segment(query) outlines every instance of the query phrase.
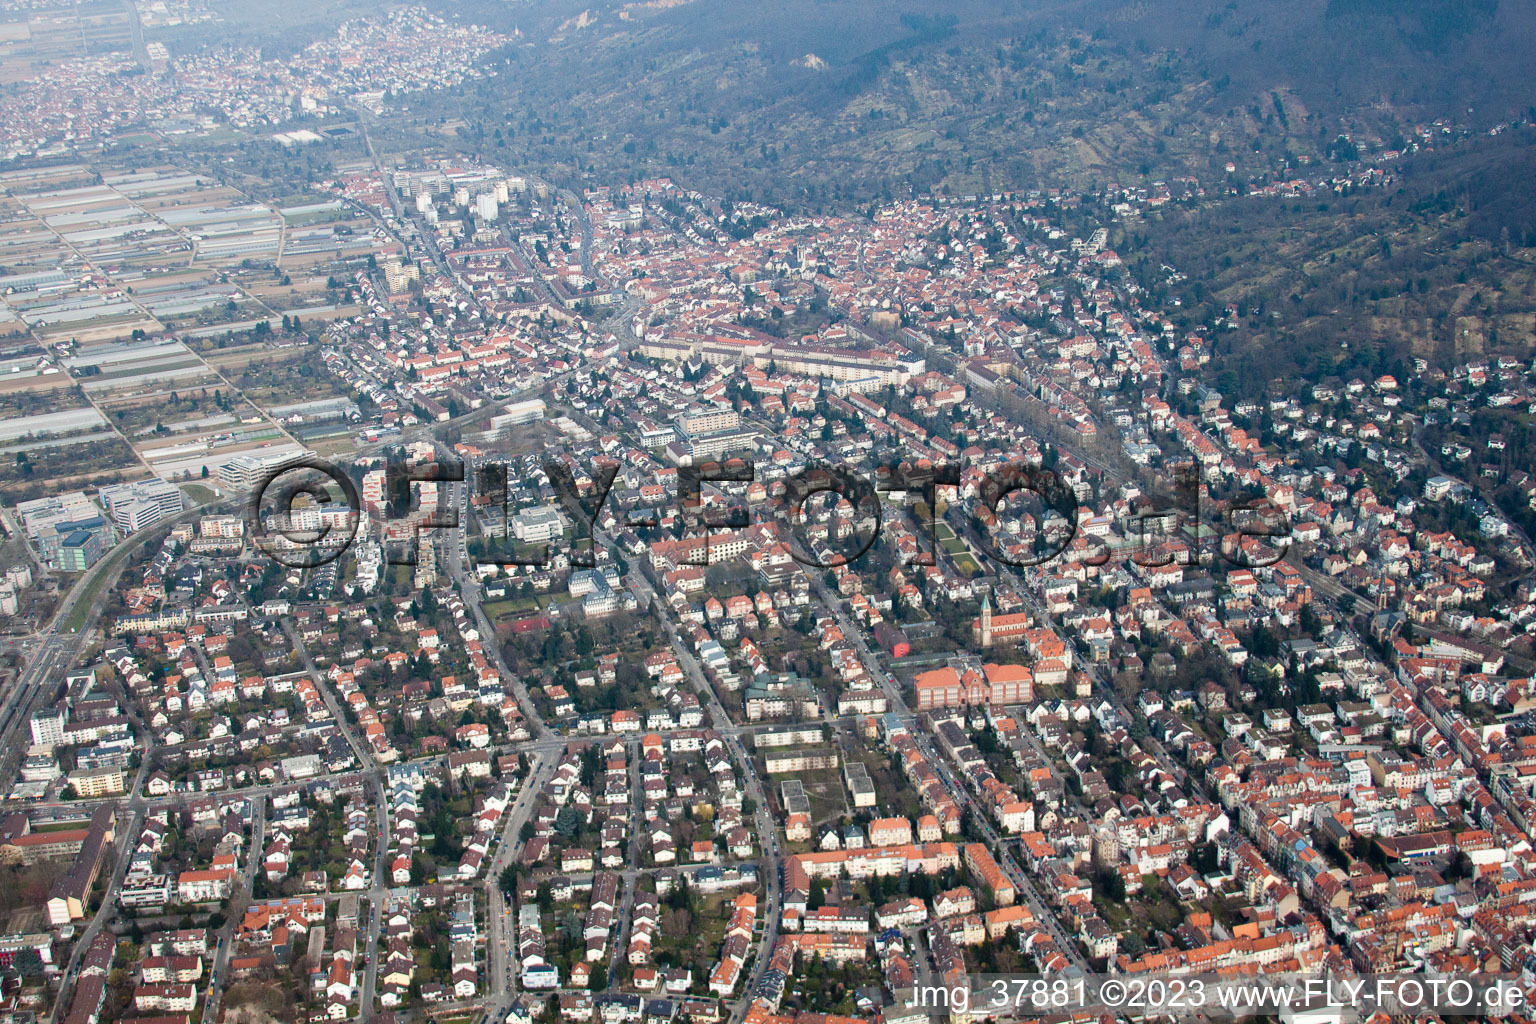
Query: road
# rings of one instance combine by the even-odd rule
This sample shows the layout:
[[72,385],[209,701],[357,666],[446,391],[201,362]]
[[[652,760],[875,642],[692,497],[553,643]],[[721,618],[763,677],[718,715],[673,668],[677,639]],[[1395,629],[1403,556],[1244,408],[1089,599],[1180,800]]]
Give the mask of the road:
[[[653,602],[680,663],[741,770],[747,796],[755,803],[754,818],[761,855],[761,874],[766,890],[763,937],[758,945],[754,969],[741,998],[732,1002],[732,1020],[743,1019],[776,938],[781,906],[780,857],[777,836],[766,793],[740,737],[743,730],[732,721],[677,631],[677,626],[649,586],[638,574],[631,574],[642,602]],[[506,668],[494,643],[486,645],[503,677],[512,682],[513,690],[530,721],[545,738],[539,743],[520,749],[549,752],[522,791],[503,830],[501,843],[486,880],[489,912],[488,945],[492,948],[510,936],[509,949],[515,944],[515,921],[496,878],[522,844],[512,842],[536,802],[536,793],[552,774],[559,751],[565,745],[543,725],[521,680]],[[461,528],[449,542],[443,564],[460,587],[460,593],[484,637],[496,635],[480,604],[478,583],[463,571],[468,559],[462,530],[467,521],[467,486],[452,483],[453,499],[459,503]],[[617,989],[619,960],[625,951],[629,908],[639,873],[640,833],[637,808],[632,800],[628,863],[621,875],[623,886],[620,915],[610,936],[609,988]],[[497,953],[487,952],[493,1002],[489,1016],[494,1020],[508,1008],[516,985]],[[638,758],[632,749],[628,758],[632,773],[638,772]],[[599,532],[593,542],[611,545],[613,539]],[[632,793],[641,792],[637,776],[631,780]]]
[[263,863],[266,797],[252,798],[251,840],[247,850],[247,862],[241,874],[240,886],[231,902],[224,926],[217,931],[215,950],[212,958],[202,1024],[215,1024],[224,989],[219,980],[228,978],[228,959],[233,942],[234,930],[241,916],[238,912],[243,901],[249,901],[254,887],[256,872]]
[[731,1003],[731,1021],[736,1024],[745,1017],[752,996],[757,990],[778,936],[778,927],[782,909],[782,861],[776,828],[769,811],[769,801],[752,759],[741,742],[742,729],[733,722],[681,637],[666,602],[660,600],[641,573],[631,573],[630,578],[642,605],[648,601],[663,624],[677,659],[701,700],[709,709],[717,732],[721,735],[743,773],[747,795],[755,804],[755,820],[765,894],[762,908],[763,935],[756,947],[756,957],[742,997]]
[[487,956],[487,973],[491,998],[510,1004],[510,996],[516,991],[515,958],[508,959],[508,951],[516,949],[517,939],[513,895],[504,893],[500,886],[500,874],[513,860],[522,847],[520,832],[538,803],[538,795],[553,777],[559,758],[554,752],[537,750],[530,755],[530,768],[515,799],[506,811],[497,851],[486,870]]
[[369,904],[368,929],[364,951],[365,965],[359,1003],[365,1018],[373,1015],[378,962],[378,949],[389,879],[387,858],[390,845],[389,810],[385,788],[385,769],[374,757],[371,746],[366,744],[343,710],[330,684],[319,671],[291,619],[283,617],[282,626],[331,715],[361,766],[363,775],[372,786],[377,829],[374,845],[374,865],[371,884],[365,894]]
[[[6,753],[0,756],[0,778],[12,779],[26,745],[29,714],[73,663],[90,631],[66,632],[61,627],[89,594],[85,623],[94,622],[135,547],[160,539],[173,524],[233,506],[244,495],[233,495],[186,511],[122,541],[111,555],[81,577],[60,601],[50,625],[29,637],[6,637],[5,645],[29,655],[26,667],[0,703],[0,738]],[[461,529],[455,543],[447,544],[446,569],[460,588],[486,643],[487,654],[506,680],[521,706],[535,741],[501,748],[524,751],[534,760],[532,773],[515,801],[486,881],[489,905],[506,908],[506,898],[499,890],[499,873],[521,847],[517,837],[537,801],[537,795],[565,744],[546,730],[522,681],[508,671],[494,638],[494,631],[481,606],[478,582],[466,570],[468,561]],[[363,975],[359,1001],[365,1019],[374,1012],[379,945],[388,875],[389,823],[383,769],[350,722],[331,687],[318,670],[290,620],[283,627],[360,766],[359,771],[331,776],[336,781],[367,779],[373,793],[378,829],[372,885],[366,892],[370,909]],[[285,783],[238,790],[254,802],[253,835],[244,889],[249,893],[261,861],[266,797],[296,787]],[[492,941],[487,963],[491,994],[504,996],[515,990],[504,955],[516,940],[502,931],[510,919],[500,921],[493,912],[490,928],[500,941]],[[195,794],[179,794],[148,800],[142,796],[149,742],[147,732],[144,762],[126,804],[134,813],[121,842],[137,836],[148,808],[180,805]],[[449,424],[429,424],[356,450],[361,457],[421,437],[430,437],[447,425],[461,425],[493,413],[495,405],[454,418]],[[89,939],[115,915],[115,902],[109,898],[89,926],[66,970],[55,1014],[67,1005],[67,995]],[[227,969],[230,923],[215,951],[209,980],[224,978]],[[397,218],[403,217],[398,198],[364,128],[364,136]],[[578,203],[578,218],[583,234],[583,267],[591,270],[591,234],[589,221]],[[642,305],[628,294],[607,321],[628,320]],[[428,243],[428,250],[439,270],[462,287],[439,251]],[[204,1009],[204,1024],[211,1024],[220,1009],[216,995]],[[460,485],[453,489],[462,509],[467,505],[468,487]],[[123,799],[73,802],[80,809]],[[546,386],[556,386],[570,372],[546,380]],[[119,886],[126,861],[121,863],[112,891]],[[444,759],[438,755],[416,760],[435,763]],[[60,805],[36,804],[38,810]]]
[[[127,537],[79,578],[61,600],[49,624],[30,638],[20,638],[24,650],[31,649],[30,658],[0,706],[0,783],[9,791],[30,738],[29,718],[38,703],[69,670],[90,634],[90,623],[95,621],[118,579],[130,561],[132,552],[152,541],[161,540],[175,524],[192,519],[209,511],[213,505],[195,506]],[[85,627],[76,632],[65,628],[78,603],[90,597],[84,619]]]
[[510,671],[503,658],[493,625],[483,609],[481,599],[481,588],[477,578],[468,568],[469,562],[466,533],[469,516],[470,487],[467,481],[445,484],[447,503],[457,505],[459,527],[448,543],[441,563],[458,589],[462,600],[483,640],[482,646],[487,658],[500,674],[502,680],[509,684],[528,724],[531,736],[536,739],[547,731],[523,680]]
[[127,805],[129,813],[127,822],[120,813],[114,827],[113,854],[115,862],[110,882],[104,891],[101,905],[78,938],[61,975],[61,983],[47,1018],[48,1024],[55,1024],[66,1011],[80,961],[96,936],[117,917],[116,893],[120,890],[130,862],[127,852],[137,840],[143,829],[147,811],[147,802],[140,796],[153,751],[153,736],[146,735],[143,740],[140,763]]
[[[590,220],[585,206],[571,190],[559,190],[558,195],[563,202],[574,210],[581,236],[580,259],[583,276],[592,281],[601,281],[592,259],[593,237]],[[597,322],[598,329],[612,329],[616,327],[627,337],[634,339],[630,326],[632,319],[645,305],[639,298],[619,288],[615,303]],[[519,259],[537,280],[546,300],[556,306],[562,305],[562,300],[550,284],[548,276],[537,272],[538,261],[512,232],[508,226],[504,225],[501,230],[507,245],[516,252]]]
[[563,201],[574,211],[582,237],[582,243],[580,251],[582,272],[585,277],[595,280],[597,276],[594,269],[592,258],[593,237],[589,215],[583,200],[570,189],[561,189],[558,194]]
[[876,680],[886,696],[890,711],[908,723],[910,732],[958,805],[971,810],[970,818],[985,839],[986,845],[997,853],[996,859],[999,867],[1013,884],[1038,921],[1048,930],[1072,965],[1086,974],[1091,968],[1074,938],[1067,933],[1055,915],[1044,902],[1025,868],[1018,862],[1010,846],[998,835],[985,809],[956,778],[947,758],[940,756],[927,733],[918,726],[899,689],[867,643],[862,630],[847,617],[842,601],[828,589],[820,576],[812,574],[812,583],[822,601],[833,613],[845,637],[852,642],[871,677]]

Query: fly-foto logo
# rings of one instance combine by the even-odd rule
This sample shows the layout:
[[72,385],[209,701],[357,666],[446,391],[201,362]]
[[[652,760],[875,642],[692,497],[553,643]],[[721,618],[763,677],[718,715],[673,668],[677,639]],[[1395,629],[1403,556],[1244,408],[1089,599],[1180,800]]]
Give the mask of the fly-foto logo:
[[[933,566],[940,543],[938,505],[957,496],[962,484],[959,465],[887,465],[868,475],[846,465],[813,462],[784,477],[782,499],[765,505],[793,559],[806,567],[829,570],[864,558],[879,538],[886,509],[881,494],[923,502],[927,545],[910,562]],[[1043,565],[1067,556],[1088,565],[1103,566],[1117,554],[1100,533],[1082,534],[1077,493],[1053,468],[1025,463],[1007,463],[986,472],[977,488],[964,528],[984,557],[1017,568]],[[358,488],[341,468],[311,456],[267,473],[246,506],[246,526],[255,546],[285,566],[311,569],[338,560],[356,539],[363,510]],[[1208,524],[1202,519],[1199,470],[1182,466],[1175,475],[1171,500],[1146,502],[1124,522],[1120,555],[1145,568],[1202,562]],[[704,484],[748,485],[757,479],[754,464],[735,460],[678,467],[676,539],[694,542],[679,556],[684,565],[709,565],[720,538],[756,525],[748,509],[734,506],[723,518],[706,515]],[[1276,563],[1288,548],[1291,526],[1285,509],[1264,497],[1224,504],[1218,521],[1216,554],[1235,567],[1256,568]],[[620,466],[609,460],[594,466],[584,489],[567,463],[548,459],[542,467],[561,507],[577,527],[566,561],[577,568],[594,566],[593,531],[611,494]],[[407,520],[413,484],[465,484],[467,475],[462,461],[418,463],[391,456],[386,463],[384,525]],[[852,508],[849,550],[835,551],[811,529],[810,501],[820,494]],[[498,507],[502,524],[513,521],[509,464],[489,461],[473,468],[474,491]],[[428,531],[457,530],[461,525],[458,506],[450,504],[409,521],[414,540],[405,554],[390,553],[389,564],[415,564],[415,551]],[[1024,498],[1036,507],[1020,512],[1034,520],[1036,543],[1027,553],[995,542],[1003,515],[1022,502]],[[552,561],[551,544],[544,542],[471,560],[480,564],[544,567]],[[624,528],[659,531],[664,523],[655,505],[625,512],[618,521]],[[1193,545],[1167,543],[1181,534],[1192,534]]]

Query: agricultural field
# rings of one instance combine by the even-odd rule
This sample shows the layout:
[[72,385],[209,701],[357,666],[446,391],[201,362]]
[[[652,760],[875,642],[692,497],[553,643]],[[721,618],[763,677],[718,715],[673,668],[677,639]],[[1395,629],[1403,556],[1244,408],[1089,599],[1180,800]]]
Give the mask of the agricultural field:
[[9,504],[66,489],[101,485],[143,475],[143,468],[132,448],[115,435],[87,438],[88,443],[77,443],[42,445],[25,450],[0,452],[0,495]]
[[160,340],[153,342],[104,343],[78,346],[64,361],[91,400],[115,430],[158,475],[171,480],[202,477],[205,466],[210,474],[236,455],[251,451],[298,447],[284,430],[241,396],[239,389],[179,340]]
[[387,254],[399,247],[374,221],[339,201],[302,196],[280,209],[254,201],[237,189],[170,166],[100,175],[75,164],[47,170],[0,174],[0,335],[29,333],[45,343],[113,341],[169,332],[197,338],[249,331],[290,313],[308,320],[327,320],[352,312],[330,271],[336,262]]
[[57,61],[130,49],[132,43],[130,17],[123,5],[104,0],[37,10],[11,10],[0,16],[0,84],[7,85],[29,79]]
[[338,380],[325,369],[318,345],[301,344],[290,346],[248,346],[211,352],[207,356],[209,364],[220,370],[229,382],[240,389],[247,399],[264,410],[305,402],[341,397],[346,394]]

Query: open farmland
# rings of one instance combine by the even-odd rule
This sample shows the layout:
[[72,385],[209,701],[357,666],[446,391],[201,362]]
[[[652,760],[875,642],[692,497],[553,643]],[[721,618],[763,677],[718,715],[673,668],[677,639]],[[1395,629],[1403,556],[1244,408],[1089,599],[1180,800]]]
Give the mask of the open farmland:
[[153,342],[107,343],[80,347],[66,362],[90,398],[125,441],[158,474],[169,480],[200,476],[205,466],[211,474],[237,454],[276,445],[283,450],[297,449],[296,443],[276,424],[242,396],[238,388],[181,341],[161,340]]
[[6,11],[0,17],[0,81],[0,85],[23,80],[42,71],[57,61],[128,49],[131,45],[130,15],[122,4],[103,0],[58,6],[51,9]]
[[[306,200],[278,209],[251,200],[241,191],[171,167],[95,175],[74,164],[47,170],[0,174],[0,336],[28,332],[45,342],[117,340],[165,331],[205,337],[248,330],[271,317],[290,313],[324,321],[346,312],[326,272],[335,262],[386,254],[398,247],[371,219],[339,201]],[[304,273],[296,286],[288,276],[289,268]]]

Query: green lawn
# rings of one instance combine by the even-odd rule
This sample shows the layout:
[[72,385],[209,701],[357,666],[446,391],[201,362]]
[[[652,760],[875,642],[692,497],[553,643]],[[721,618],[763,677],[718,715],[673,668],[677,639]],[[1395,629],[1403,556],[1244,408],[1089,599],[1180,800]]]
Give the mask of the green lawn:
[[71,632],[78,632],[87,625],[90,611],[106,582],[113,574],[115,567],[126,559],[129,552],[126,546],[120,545],[114,552],[89,570],[90,578],[79,598],[71,608],[62,628]]
[[65,821],[61,822],[48,823],[31,826],[32,833],[43,833],[74,830],[78,829],[82,827],[79,822]]
[[539,605],[538,598],[508,598],[484,603],[482,607],[488,618],[494,622],[502,618],[537,609]]

